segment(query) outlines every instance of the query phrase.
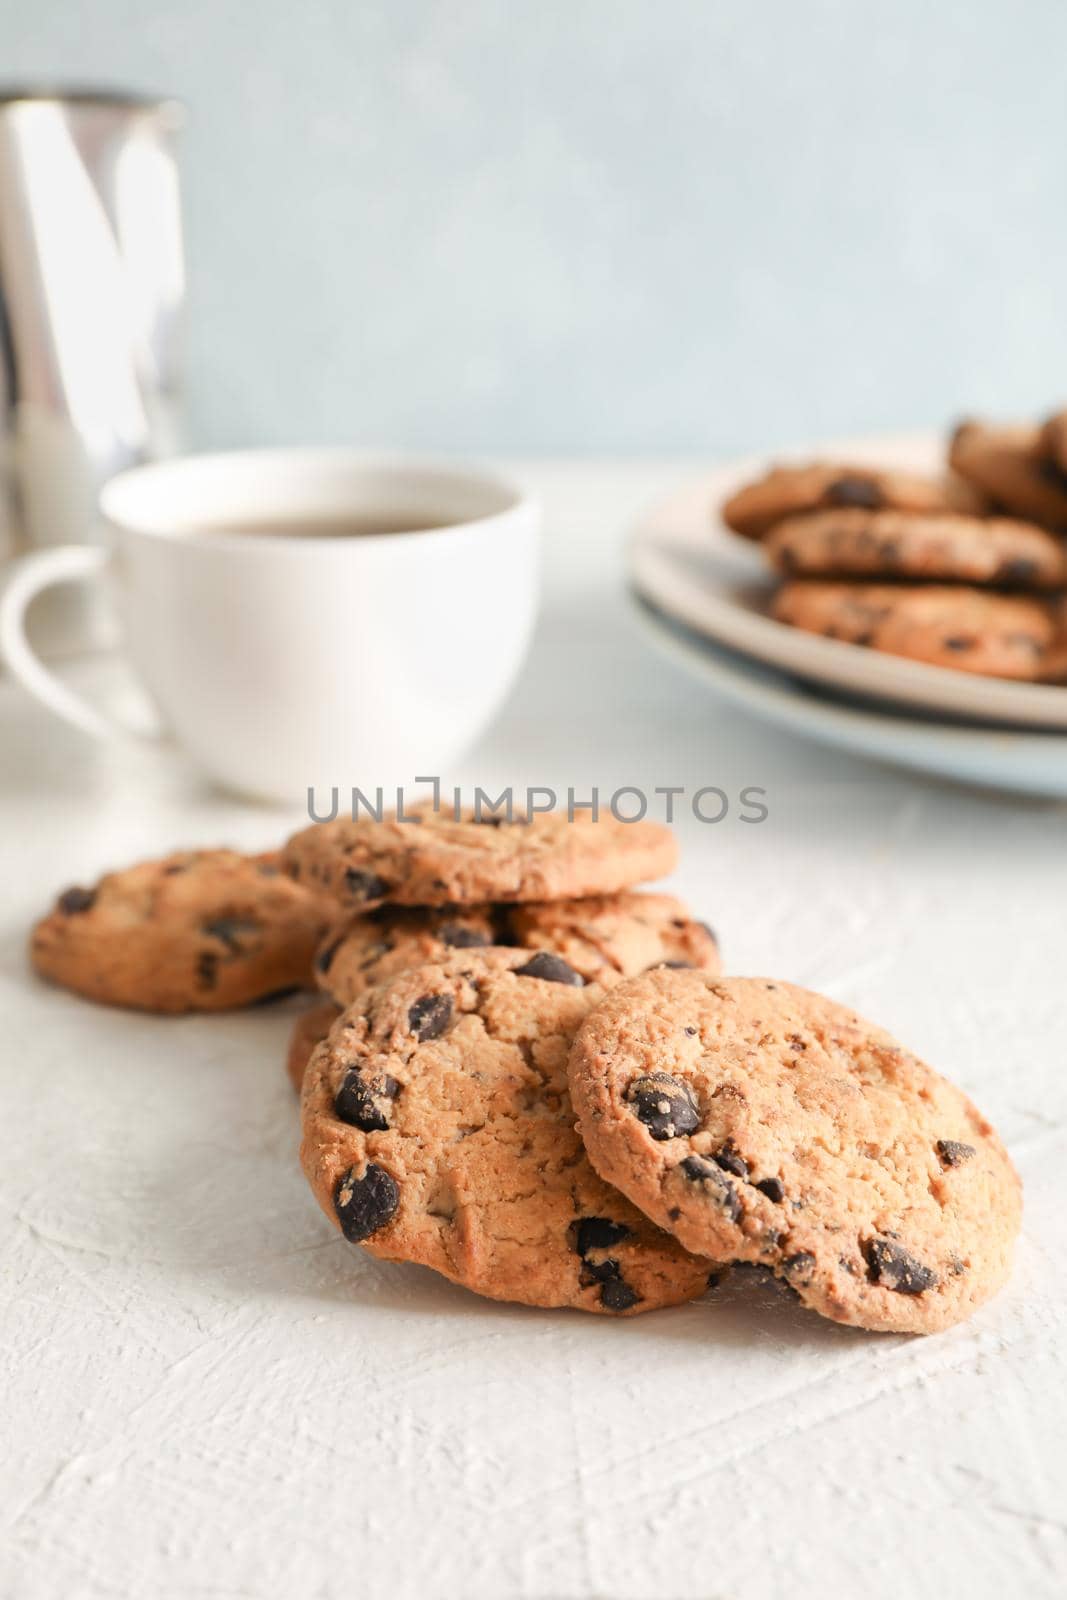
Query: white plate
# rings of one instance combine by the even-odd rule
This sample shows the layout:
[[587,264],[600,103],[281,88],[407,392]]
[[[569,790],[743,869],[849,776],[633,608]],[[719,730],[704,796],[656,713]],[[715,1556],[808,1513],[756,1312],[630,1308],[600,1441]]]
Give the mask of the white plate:
[[820,690],[746,658],[720,649],[658,614],[638,598],[633,602],[642,630],[658,648],[720,696],[751,711],[773,723],[838,748],[962,782],[1037,796],[1067,798],[1067,741],[1055,733],[1023,732],[947,723],[897,714],[880,708],[849,705],[826,697]]
[[[1067,687],[1018,683],[922,664],[813,634],[779,623],[765,613],[774,582],[756,545],[733,534],[719,519],[716,508],[743,482],[767,468],[768,460],[750,460],[712,471],[647,514],[634,531],[628,554],[631,581],[639,594],[659,610],[716,643],[835,689],[969,720],[1067,730]],[[802,459],[830,459],[936,472],[943,463],[943,441],[927,435],[829,444],[793,454]]]

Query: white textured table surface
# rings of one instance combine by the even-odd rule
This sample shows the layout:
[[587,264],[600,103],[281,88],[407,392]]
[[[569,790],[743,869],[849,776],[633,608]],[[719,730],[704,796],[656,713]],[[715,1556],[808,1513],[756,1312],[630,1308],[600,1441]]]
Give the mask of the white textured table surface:
[[[618,1323],[483,1303],[424,1271],[373,1262],[333,1234],[296,1168],[297,1108],[280,1068],[291,1007],[215,1019],[161,1020],[98,1009],[32,982],[22,957],[26,926],[59,887],[136,856],[194,842],[270,843],[291,819],[210,794],[174,756],[99,751],[49,721],[1,680],[0,1212],[3,1301],[0,1311],[0,1592],[6,1597],[351,1597],[583,1600],[1062,1594],[1067,1580],[1065,1304],[1067,1121],[1067,807],[972,794],[865,765],[741,721],[648,653],[632,632],[616,574],[619,535],[634,509],[676,483],[680,468],[530,468],[549,509],[547,609],[529,665],[500,725],[454,776],[463,782],[765,787],[771,814],[763,825],[683,823],[677,886],[720,930],[728,971],[773,974],[828,991],[887,1026],[969,1090],[1003,1130],[1026,1183],[1025,1230],[1011,1287],[969,1324],[927,1341],[867,1336],[831,1325],[741,1280],[691,1307]],[[78,666],[84,682],[110,678],[109,663]]]

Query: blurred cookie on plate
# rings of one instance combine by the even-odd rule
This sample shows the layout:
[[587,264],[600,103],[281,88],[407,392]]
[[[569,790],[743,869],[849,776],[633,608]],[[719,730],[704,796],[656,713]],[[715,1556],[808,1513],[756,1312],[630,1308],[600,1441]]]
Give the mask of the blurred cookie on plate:
[[769,531],[763,544],[769,561],[780,573],[800,575],[948,581],[1027,589],[1056,589],[1067,585],[1067,545],[1039,525],[1003,517],[979,518],[957,513],[904,513],[892,510],[837,509],[786,519]]
[[1060,439],[1059,418],[1043,427],[1036,425],[991,426],[970,419],[957,426],[949,442],[949,461],[954,470],[979,490],[991,497],[998,507],[1033,520],[1057,532],[1067,533],[1067,474],[1056,455],[1050,453],[1050,442]]
[[1061,640],[1053,607],[1035,597],[999,594],[965,586],[868,584],[802,579],[784,583],[771,602],[775,619],[812,633],[936,666],[1023,681],[1040,681]]
[[951,477],[940,480],[910,472],[816,461],[806,465],[777,465],[757,480],[741,486],[721,507],[722,520],[735,532],[758,541],[774,526],[787,517],[836,508],[932,513],[965,512],[980,515],[985,503],[979,489]]

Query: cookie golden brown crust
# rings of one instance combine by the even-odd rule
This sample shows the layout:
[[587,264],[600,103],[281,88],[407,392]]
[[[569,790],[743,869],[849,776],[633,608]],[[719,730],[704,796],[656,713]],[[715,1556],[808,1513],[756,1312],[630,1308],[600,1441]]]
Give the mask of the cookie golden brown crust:
[[155,1012],[215,1011],[248,1005],[310,985],[312,958],[330,914],[325,902],[294,883],[281,870],[277,854],[247,856],[227,849],[177,853],[105,875],[93,888],[69,888],[32,932],[31,961],[40,975],[87,998],[109,1004]]
[[641,1312],[695,1298],[708,1286],[709,1262],[692,1256],[595,1175],[579,1140],[567,1087],[567,1056],[574,1033],[603,992],[542,951],[463,952],[405,973],[345,1012],[313,1055],[304,1078],[302,1165],[323,1210],[348,1238],[384,1259],[418,1262],[487,1297],[546,1307],[564,1306],[615,1315]]
[[319,1003],[299,1015],[294,1022],[287,1051],[286,1066],[287,1075],[295,1090],[300,1093],[306,1068],[314,1049],[327,1035],[340,1014],[340,1008],[330,1000]]
[[1057,589],[1067,584],[1067,546],[1048,531],[1031,523],[1001,517],[979,518],[955,514],[933,515],[886,511],[838,510],[785,519],[770,531],[763,543],[770,563],[782,573],[809,576],[895,578],[971,583],[1021,589]]
[[880,1331],[930,1333],[965,1318],[1006,1282],[1021,1216],[1020,1182],[996,1132],[963,1094],[886,1034],[839,1004],[792,985],[761,979],[718,979],[692,972],[659,971],[613,988],[577,1032],[569,1062],[572,1096],[588,1155],[600,1174],[691,1250],[771,1267],[814,1310],[834,1320]]
[[691,966],[714,972],[721,970],[717,943],[709,927],[691,917],[683,903],[670,896],[639,892],[619,894],[530,904],[432,908],[398,908],[390,905],[355,919],[345,928],[327,935],[314,963],[318,985],[344,1007],[368,989],[413,966],[447,957],[454,949],[509,945],[559,954],[589,982],[606,970],[626,977],[663,963]]
[[650,820],[623,824],[604,811],[595,822],[587,812],[576,812],[573,822],[563,813],[541,813],[525,821],[476,821],[469,809],[457,823],[451,812],[422,807],[411,809],[412,820],[360,818],[313,824],[290,839],[284,850],[285,865],[295,878],[356,912],[386,904],[433,906],[548,900],[614,892],[671,872],[678,854],[671,829]]
[[954,470],[986,494],[1003,510],[1031,519],[1056,532],[1067,533],[1067,476],[1049,453],[1042,428],[1030,425],[994,427],[967,420],[956,428],[949,442],[949,459]]
[[1034,682],[1041,678],[1058,637],[1054,609],[1038,598],[997,594],[973,588],[932,585],[879,585],[810,579],[785,582],[771,601],[775,619],[809,632],[929,664],[966,672]]
[[771,468],[764,476],[740,488],[721,506],[721,518],[730,528],[748,538],[760,539],[776,524],[787,517],[835,508],[934,513],[962,512],[980,514],[984,507],[983,497],[971,486],[952,478],[940,480],[906,472],[833,463],[817,462],[800,465],[782,465]]

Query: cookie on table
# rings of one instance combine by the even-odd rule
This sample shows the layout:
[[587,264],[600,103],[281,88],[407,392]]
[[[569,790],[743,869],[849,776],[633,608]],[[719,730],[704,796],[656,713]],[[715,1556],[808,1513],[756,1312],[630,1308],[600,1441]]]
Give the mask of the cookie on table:
[[587,985],[558,959],[523,951],[455,952],[444,961],[408,970],[344,1013],[309,1062],[303,1083],[301,1161],[319,1205],[346,1237],[386,1260],[417,1262],[488,1298],[618,1315],[641,1312],[695,1298],[707,1288],[711,1264],[690,1254],[596,1175],[578,1137],[567,1085],[567,1058],[574,1033],[604,992],[600,985]]
[[1037,598],[988,592],[974,588],[933,585],[880,585],[805,579],[784,583],[772,600],[772,613],[777,620],[813,633],[932,665],[1017,680],[1036,681],[1042,676],[1046,656],[1057,639],[1051,607]]
[[432,908],[384,907],[353,920],[344,930],[328,934],[315,960],[316,982],[342,1006],[351,1004],[361,993],[410,967],[446,957],[453,949],[516,946],[560,955],[588,981],[599,977],[605,969],[628,977],[657,964],[689,965],[710,971],[721,970],[716,937],[706,925],[692,918],[683,904],[672,896],[626,891],[620,894],[530,904]]
[[312,984],[312,960],[330,914],[323,902],[293,882],[281,869],[277,854],[250,856],[222,849],[178,853],[106,874],[93,888],[68,888],[32,933],[31,960],[40,975],[91,1000],[153,1012],[213,1011],[248,1005]]
[[670,828],[650,820],[623,824],[603,810],[595,822],[588,812],[576,812],[573,822],[562,812],[537,814],[526,820],[476,819],[469,808],[457,822],[451,810],[434,811],[429,805],[411,809],[412,820],[357,818],[314,824],[295,835],[284,848],[285,864],[294,877],[356,912],[384,904],[435,906],[550,900],[614,892],[671,872],[678,853]]
[[792,985],[760,979],[720,979],[693,972],[659,971],[613,988],[578,1031],[569,1064],[572,1095],[589,1158],[602,1176],[695,1253],[767,1266],[794,1288],[806,1306],[836,1321],[882,1331],[930,1333],[965,1318],[1006,1282],[1021,1215],[1021,1184],[994,1128],[961,1092],[882,1031],[837,1003]]
[[763,477],[740,488],[721,507],[721,517],[731,529],[751,539],[761,539],[776,523],[788,517],[836,508],[941,514],[955,511],[978,514],[985,508],[983,498],[976,490],[954,478],[940,480],[902,471],[820,462],[798,465],[781,465],[771,468]]
[[287,1052],[286,1067],[287,1075],[298,1094],[302,1087],[305,1070],[315,1048],[326,1036],[341,1013],[341,1008],[328,1000],[317,1004],[299,1015],[295,1020],[291,1033]]
[[1002,517],[979,518],[956,514],[925,514],[841,509],[785,519],[768,533],[763,543],[770,563],[782,573],[817,576],[846,576],[962,582],[1014,588],[1055,589],[1067,585],[1067,545],[1039,525]]
[[968,420],[957,427],[949,444],[949,459],[953,469],[1006,510],[1058,532],[1067,533],[1067,475],[1048,450],[1042,428],[1028,425],[992,427]]

